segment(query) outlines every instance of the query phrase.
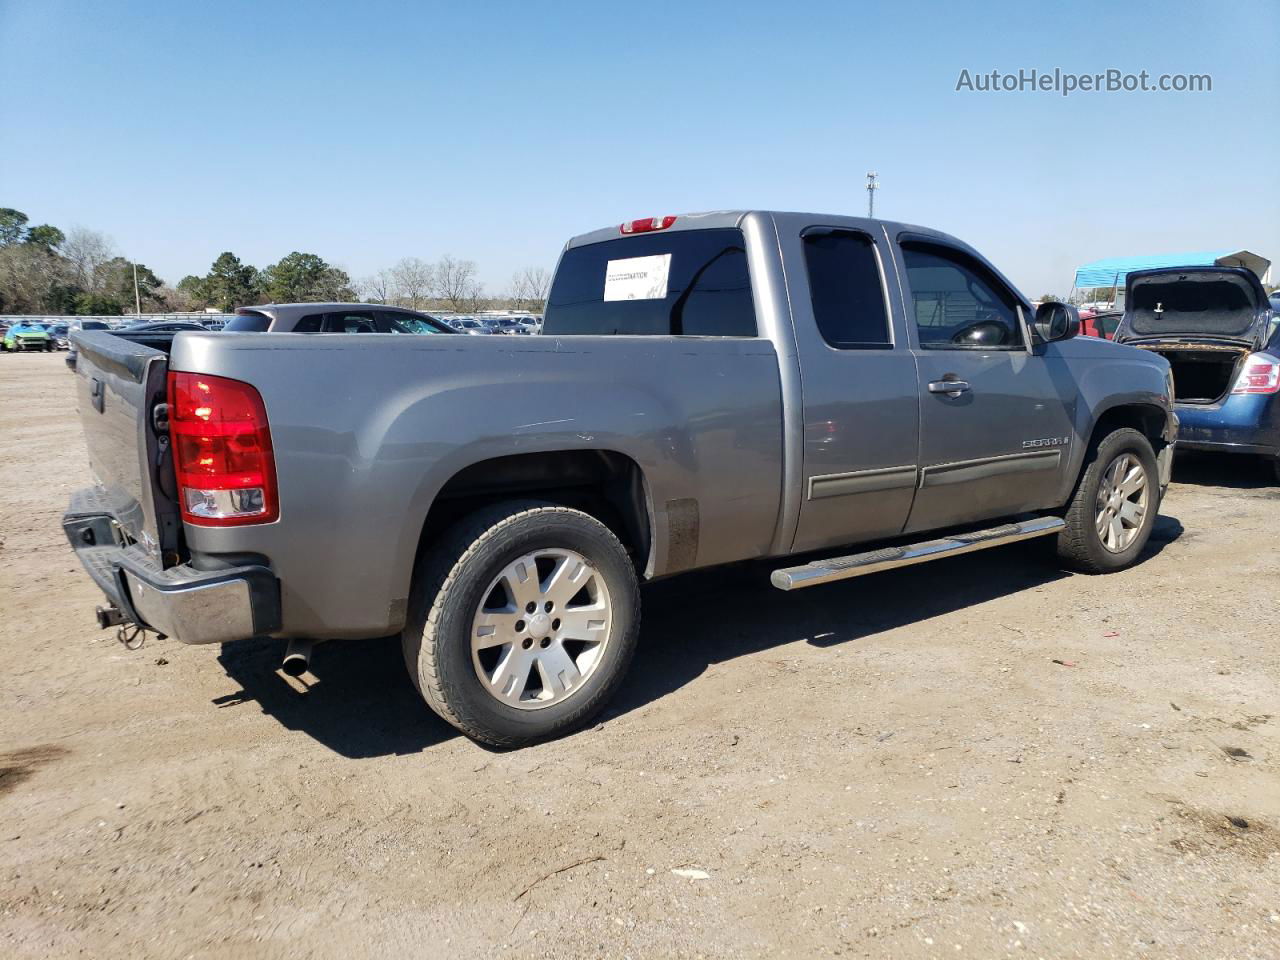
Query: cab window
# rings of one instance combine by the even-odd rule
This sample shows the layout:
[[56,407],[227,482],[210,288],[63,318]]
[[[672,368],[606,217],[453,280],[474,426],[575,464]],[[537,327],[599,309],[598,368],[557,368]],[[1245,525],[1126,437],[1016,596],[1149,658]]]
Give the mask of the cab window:
[[977,260],[954,248],[927,243],[905,242],[901,246],[907,281],[911,293],[910,314],[915,323],[920,347],[927,349],[1021,349],[1023,344],[1015,296]]
[[554,279],[545,313],[543,333],[549,335],[649,335],[755,337],[757,330],[744,238],[740,230],[730,228],[651,233],[570,248],[564,253]]

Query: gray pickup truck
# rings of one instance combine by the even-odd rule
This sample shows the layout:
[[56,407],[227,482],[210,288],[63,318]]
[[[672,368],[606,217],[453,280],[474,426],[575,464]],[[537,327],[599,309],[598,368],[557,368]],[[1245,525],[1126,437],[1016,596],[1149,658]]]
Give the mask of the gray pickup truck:
[[562,250],[540,336],[516,338],[272,333],[76,334],[78,403],[96,484],[74,496],[63,526],[82,563],[107,596],[98,623],[148,629],[193,644],[272,636],[289,640],[285,670],[303,671],[313,641],[402,635],[407,668],[428,705],[474,739],[515,746],[570,731],[597,712],[621,680],[638,640],[641,580],[750,559],[773,558],[772,584],[785,591],[1040,536],[1056,538],[1058,552],[1073,568],[1100,573],[1130,565],[1146,544],[1168,477],[1176,428],[1169,363],[1149,352],[1081,336],[1071,307],[1031,304],[983,257],[953,237],[920,227],[843,216],[758,212],[722,212],[634,221],[574,238]]

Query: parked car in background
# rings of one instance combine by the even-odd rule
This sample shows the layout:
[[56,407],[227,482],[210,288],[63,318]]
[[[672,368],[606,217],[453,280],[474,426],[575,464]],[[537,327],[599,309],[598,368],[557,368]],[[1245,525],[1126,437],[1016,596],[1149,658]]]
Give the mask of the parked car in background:
[[14,352],[49,351],[56,349],[56,344],[53,336],[45,324],[20,321],[12,324],[6,332],[3,341],[4,349]]
[[1082,328],[1081,332],[1086,335],[1106,339],[1114,339],[1116,330],[1124,313],[1120,311],[1109,310],[1101,312],[1081,311],[1080,315]]
[[67,352],[65,362],[69,369],[75,370],[77,351],[74,343],[70,338],[70,333],[81,330],[85,331],[106,330],[111,329],[105,321],[87,320],[85,321],[76,321],[70,324]]
[[429,315],[399,307],[354,303],[302,303],[298,304],[273,304],[237,308],[236,315],[223,326],[223,332],[319,333],[376,333],[431,334],[456,332],[445,323]]
[[851,217],[751,211],[646,219],[581,235],[566,244],[551,287],[543,337],[419,337],[410,350],[390,336],[275,337],[266,351],[246,335],[182,333],[155,347],[126,332],[79,334],[78,399],[95,486],[76,493],[62,522],[69,541],[108,600],[100,624],[138,623],[189,644],[271,636],[290,640],[285,671],[302,673],[314,638],[372,639],[399,633],[411,678],[432,710],[479,741],[509,747],[564,733],[590,720],[617,687],[637,646],[640,580],[751,559],[773,558],[772,585],[786,591],[1043,536],[1053,538],[1064,563],[1095,574],[1125,568],[1142,555],[1168,481],[1175,432],[1168,362],[1156,355],[1079,336],[1074,307],[1048,302],[1036,309],[978,252],[950,236],[920,227]]
[[128,325],[122,329],[137,332],[172,333],[187,331],[209,332],[207,328],[197,322],[189,321],[159,320],[161,321],[144,321]]
[[458,332],[470,335],[486,335],[492,332],[489,327],[474,318],[468,317],[463,317],[459,318],[453,318],[450,323]]
[[514,317],[499,317],[491,319],[489,324],[494,333],[506,335],[528,335],[531,331],[522,318]]
[[1175,267],[1129,273],[1126,284],[1126,309],[1115,340],[1163,355],[1172,365],[1175,406],[1180,422],[1178,441],[1180,448],[1259,455],[1269,460],[1276,477],[1280,481],[1280,321],[1255,273],[1239,267]]

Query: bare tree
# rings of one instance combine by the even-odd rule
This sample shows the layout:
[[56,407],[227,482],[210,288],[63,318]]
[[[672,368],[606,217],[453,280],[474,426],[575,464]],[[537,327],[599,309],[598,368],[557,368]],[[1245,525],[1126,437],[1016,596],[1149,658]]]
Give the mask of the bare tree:
[[476,265],[474,261],[466,260],[457,260],[446,254],[435,264],[435,289],[438,296],[449,304],[452,310],[459,311],[478,301],[482,295],[482,288],[476,278]]
[[395,282],[391,270],[383,269],[374,274],[365,277],[357,281],[356,287],[360,294],[367,300],[383,304],[387,304],[391,302],[395,289]]
[[541,312],[544,308],[552,276],[544,267],[527,267],[513,275],[512,283],[514,308],[518,310],[526,309]]
[[388,280],[395,299],[401,306],[406,305],[415,309],[431,295],[434,286],[435,272],[432,265],[416,257],[409,257],[401,260],[388,271]]
[[71,229],[61,247],[62,254],[72,265],[76,284],[86,290],[95,290],[100,267],[116,255],[112,241],[105,234],[79,227]]

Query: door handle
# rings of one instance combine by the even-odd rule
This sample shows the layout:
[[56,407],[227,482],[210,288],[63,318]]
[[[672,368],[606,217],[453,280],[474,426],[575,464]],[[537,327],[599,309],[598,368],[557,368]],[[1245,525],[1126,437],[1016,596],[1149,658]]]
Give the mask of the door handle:
[[929,382],[928,387],[929,392],[937,394],[945,394],[951,397],[957,397],[971,389],[970,383],[960,380],[945,380]]

